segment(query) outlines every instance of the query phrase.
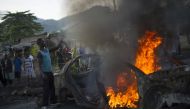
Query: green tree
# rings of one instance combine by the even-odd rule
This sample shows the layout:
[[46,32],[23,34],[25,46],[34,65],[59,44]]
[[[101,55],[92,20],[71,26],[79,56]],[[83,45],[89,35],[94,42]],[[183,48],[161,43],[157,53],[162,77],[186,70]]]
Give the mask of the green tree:
[[2,18],[3,22],[0,23],[0,39],[1,41],[5,41],[9,40],[10,41],[14,41],[18,39],[26,37],[30,37],[37,33],[41,32],[43,29],[43,28],[40,23],[36,22],[37,18],[37,17],[33,15],[33,14],[28,11],[23,11],[25,12],[19,12],[13,13],[9,12]]

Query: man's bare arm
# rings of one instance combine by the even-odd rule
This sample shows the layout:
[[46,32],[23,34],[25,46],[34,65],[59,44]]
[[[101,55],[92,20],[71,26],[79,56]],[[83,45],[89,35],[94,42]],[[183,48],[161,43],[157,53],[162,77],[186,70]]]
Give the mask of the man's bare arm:
[[61,40],[57,46],[50,49],[48,50],[51,52],[53,52],[59,49],[61,45],[62,47],[62,44],[65,44],[67,46],[66,42],[65,42]]

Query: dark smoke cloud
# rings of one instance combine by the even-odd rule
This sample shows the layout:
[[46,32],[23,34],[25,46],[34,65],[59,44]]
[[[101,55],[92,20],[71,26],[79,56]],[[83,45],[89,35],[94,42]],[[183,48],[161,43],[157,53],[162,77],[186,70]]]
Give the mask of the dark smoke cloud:
[[[189,9],[187,0],[116,0],[117,7],[114,11],[113,4],[113,0],[69,0],[68,5],[69,9],[68,12],[73,13],[77,13],[74,18],[69,21],[73,24],[70,28],[66,30],[66,36],[71,39],[74,39],[81,43],[85,46],[90,48],[92,51],[97,53],[104,57],[103,72],[107,75],[114,75],[109,79],[115,78],[116,73],[120,72],[125,68],[124,63],[129,62],[134,63],[136,51],[138,44],[138,39],[143,35],[146,30],[151,30],[159,32],[165,39],[170,39],[174,38],[180,34],[178,33],[189,34],[188,29],[190,26],[190,21],[187,19],[190,19]],[[170,47],[172,44],[171,40]]]
[[[122,5],[122,7],[118,6],[119,2],[117,0],[117,6],[115,11],[112,6],[113,6],[113,0],[109,0],[109,4],[112,4],[112,5],[107,5],[107,8],[105,4],[102,5],[102,0],[101,2],[97,0],[94,2],[91,1],[87,2],[76,1],[76,4],[80,4],[78,5],[72,4],[71,8],[75,13],[76,11],[74,10],[84,10],[84,8],[85,8],[89,6],[92,7],[78,14],[74,20],[73,19],[69,22],[75,22],[75,25],[71,26],[71,28],[67,30],[66,31],[66,35],[68,38],[75,39],[86,47],[90,48],[93,52],[100,54],[103,58],[103,62],[102,69],[103,74],[109,75],[111,76],[107,79],[111,80],[115,79],[117,73],[123,71],[125,67],[123,63],[128,62],[134,63],[135,51],[136,53],[137,40],[139,35],[137,31],[138,31],[136,25],[132,22],[136,22],[136,20],[137,16],[130,13],[136,13],[140,11],[140,4],[136,2],[131,5],[132,1],[130,4],[127,4],[129,8],[126,11]],[[112,82],[108,81],[108,84]],[[136,6],[135,8],[132,6]],[[80,9],[82,6],[82,9]],[[119,10],[121,9],[122,11]]]

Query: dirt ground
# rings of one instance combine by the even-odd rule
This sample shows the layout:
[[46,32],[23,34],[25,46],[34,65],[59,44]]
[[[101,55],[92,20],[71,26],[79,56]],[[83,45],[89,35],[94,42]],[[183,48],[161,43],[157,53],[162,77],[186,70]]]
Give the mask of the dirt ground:
[[[30,101],[26,102],[23,101],[23,102],[11,104],[2,106],[0,106],[0,109],[40,109],[36,104],[34,101]],[[50,107],[47,109],[86,109],[83,107],[79,107],[73,102],[68,102],[63,104],[62,104],[56,107]]]
[[[8,85],[7,87],[3,87],[1,83],[0,84],[0,109],[40,109],[38,105],[36,104],[39,102],[39,98],[43,97],[42,96],[42,82],[40,78],[39,78],[32,80],[30,88],[27,87],[28,82],[26,78],[22,78],[22,79],[20,82],[14,81],[12,85]],[[49,107],[49,109],[86,109],[83,107],[78,107],[75,103],[74,101],[68,101],[62,104],[61,104],[57,107],[51,108],[53,107]]]

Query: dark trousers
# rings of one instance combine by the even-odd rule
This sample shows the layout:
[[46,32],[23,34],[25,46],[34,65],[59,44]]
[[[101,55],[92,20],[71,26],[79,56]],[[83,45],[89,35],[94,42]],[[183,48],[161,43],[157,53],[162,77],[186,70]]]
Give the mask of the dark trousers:
[[47,106],[49,103],[50,100],[50,103],[54,104],[55,103],[56,103],[55,89],[54,82],[54,77],[52,72],[44,72],[43,85],[43,106]]
[[4,87],[5,85],[6,87],[6,81],[4,76],[0,70],[0,80]]
[[15,71],[15,78],[20,79],[21,77],[21,72],[19,71]]

